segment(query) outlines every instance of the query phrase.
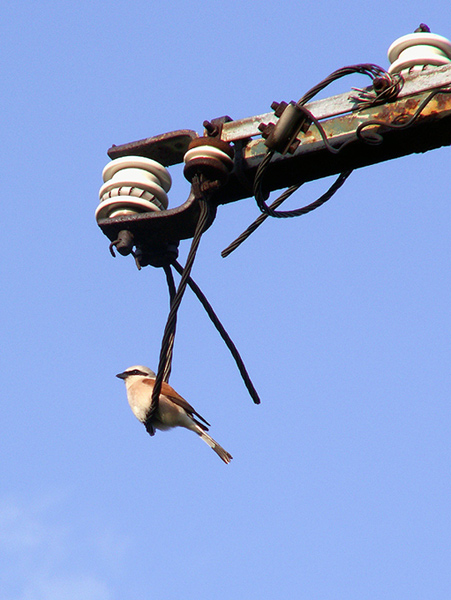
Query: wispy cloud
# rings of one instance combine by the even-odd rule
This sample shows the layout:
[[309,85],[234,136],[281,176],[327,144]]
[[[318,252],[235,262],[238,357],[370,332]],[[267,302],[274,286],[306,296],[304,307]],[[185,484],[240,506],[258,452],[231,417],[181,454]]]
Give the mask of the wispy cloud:
[[[61,518],[70,503],[64,494],[53,494],[26,504],[14,498],[0,500],[0,551],[5,568],[0,571],[0,587],[3,591],[1,596],[6,600],[71,600],[78,598],[85,600],[112,600],[114,596],[111,587],[109,574],[114,574],[128,552],[129,542],[111,530],[97,531],[84,530],[76,525],[71,517]],[[96,561],[89,560],[94,556]],[[70,515],[69,507],[66,514]]]
[[33,506],[25,507],[12,499],[4,499],[0,501],[0,530],[2,533],[0,537],[0,548],[8,554],[21,553],[45,548],[48,550],[56,551],[59,543],[64,538],[64,531],[54,525],[45,522],[45,515],[46,503],[38,502]]
[[21,595],[17,597],[20,600],[72,600],[76,599],[91,600],[111,600],[112,596],[106,584],[95,577],[83,575],[74,576],[56,577],[45,577],[36,580],[25,585]]

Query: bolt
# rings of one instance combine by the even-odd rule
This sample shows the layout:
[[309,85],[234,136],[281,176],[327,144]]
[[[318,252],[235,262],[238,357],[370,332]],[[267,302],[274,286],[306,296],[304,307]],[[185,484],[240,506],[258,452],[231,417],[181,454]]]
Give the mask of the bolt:
[[218,134],[218,128],[212,124],[212,123],[207,120],[206,119],[203,123],[203,127],[204,127],[207,133],[207,135],[212,137]]
[[300,140],[299,139],[295,139],[291,144],[288,149],[288,152],[293,155],[300,144]]
[[382,92],[390,86],[390,82],[388,81],[386,77],[375,77],[373,80],[373,88],[376,92],[380,93]]
[[418,28],[413,32],[416,33],[421,33],[423,32],[430,33],[431,30],[430,29],[426,24],[422,23],[421,23]]
[[279,103],[273,102],[272,106],[270,107],[274,109],[275,116],[280,117],[288,105],[288,103],[284,101],[283,101]]
[[262,133],[262,137],[266,139],[268,137],[275,127],[276,126],[272,123],[267,124],[261,123],[258,128]]

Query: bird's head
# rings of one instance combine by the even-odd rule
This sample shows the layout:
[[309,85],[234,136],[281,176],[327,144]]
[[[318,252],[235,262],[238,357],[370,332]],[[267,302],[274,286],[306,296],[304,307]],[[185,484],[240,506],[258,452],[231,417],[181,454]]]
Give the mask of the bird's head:
[[130,378],[131,379],[137,377],[148,377],[155,378],[156,374],[152,370],[147,367],[140,365],[136,365],[126,369],[125,371],[115,376],[126,381]]

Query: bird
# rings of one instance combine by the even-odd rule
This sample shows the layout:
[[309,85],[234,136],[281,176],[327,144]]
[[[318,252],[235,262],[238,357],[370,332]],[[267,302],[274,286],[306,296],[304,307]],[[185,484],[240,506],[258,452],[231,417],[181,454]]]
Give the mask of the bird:
[[155,411],[150,412],[152,401],[152,393],[157,375],[149,368],[142,365],[134,365],[115,376],[125,381],[128,402],[132,411],[137,419],[145,425],[146,429],[151,436],[155,434],[155,429],[166,430],[176,427],[183,427],[197,433],[215,452],[227,465],[233,457],[207,433],[210,424],[181,396],[166,382],[162,382],[158,405]]

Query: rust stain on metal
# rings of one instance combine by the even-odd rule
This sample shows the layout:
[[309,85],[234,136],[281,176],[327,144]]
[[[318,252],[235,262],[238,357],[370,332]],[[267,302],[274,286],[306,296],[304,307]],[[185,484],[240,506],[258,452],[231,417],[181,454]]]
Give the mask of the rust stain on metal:
[[405,101],[405,106],[407,110],[415,111],[419,104],[419,100],[411,98],[410,98]]
[[157,161],[165,166],[169,166],[183,162],[183,158],[192,139],[197,138],[198,134],[194,131],[190,130],[179,130],[167,133],[125,144],[118,146],[113,145],[108,151],[108,154],[111,159],[132,155],[143,156]]
[[444,109],[450,105],[451,103],[451,94],[437,94],[434,99],[438,109]]
[[[332,143],[336,141],[340,143],[345,137],[353,134],[358,126],[374,120],[381,125],[385,124],[401,125],[409,121],[415,114],[422,101],[427,97],[427,93],[413,98],[409,97],[397,102],[377,106],[367,110],[355,112],[322,121],[322,125],[328,138]],[[423,122],[431,122],[448,114],[447,109],[451,110],[451,94],[438,95],[429,102],[415,122],[417,125]],[[263,156],[266,150],[261,139],[254,139],[246,144],[243,150],[243,156],[245,160],[250,160],[253,167]],[[324,143],[318,130],[313,124],[306,133],[299,136],[301,140],[301,145],[306,152],[308,147],[312,148],[311,152],[315,151],[319,144]],[[287,159],[276,155],[272,161],[281,162]],[[370,125],[368,127],[378,129],[378,124]],[[367,149],[362,147],[364,153]]]

